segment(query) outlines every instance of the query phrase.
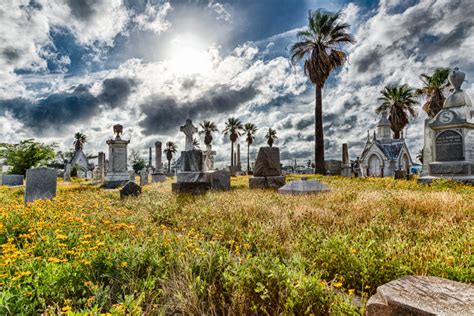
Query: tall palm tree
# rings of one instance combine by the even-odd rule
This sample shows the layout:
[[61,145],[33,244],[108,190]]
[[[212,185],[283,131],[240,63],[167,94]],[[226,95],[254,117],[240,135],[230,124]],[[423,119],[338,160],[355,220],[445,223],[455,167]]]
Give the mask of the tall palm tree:
[[273,146],[274,140],[278,138],[276,130],[269,128],[265,137],[267,140],[267,144],[271,147]]
[[322,104],[322,89],[331,72],[345,63],[347,59],[347,53],[341,49],[344,44],[355,43],[354,39],[348,32],[350,25],[341,21],[341,12],[333,13],[324,12],[321,8],[315,11],[309,11],[308,18],[309,21],[307,30],[299,31],[297,34],[298,41],[291,46],[291,61],[294,63],[304,60],[304,72],[315,86],[315,151],[316,173],[325,174],[324,140],[323,129]]
[[204,142],[207,146],[211,144],[213,139],[212,134],[212,132],[219,132],[215,123],[210,121],[204,121],[200,123],[201,131],[199,131],[199,135],[205,134]]
[[250,146],[251,145],[252,145],[255,140],[256,136],[256,133],[258,129],[255,124],[251,123],[246,123],[244,126],[243,131],[245,135],[246,133],[246,140],[248,148],[247,153],[247,174],[249,174],[250,170],[249,150]]
[[391,125],[391,129],[393,130],[395,139],[400,139],[400,133],[409,122],[409,116],[415,117],[416,113],[414,106],[418,103],[414,98],[414,90],[405,84],[400,86],[393,86],[389,85],[385,87],[383,91],[381,91],[382,97],[378,98],[383,103],[375,110],[379,114],[385,111],[389,113],[389,120]]
[[229,135],[229,136],[231,143],[231,166],[234,166],[234,159],[233,155],[234,151],[234,144],[241,135],[243,128],[242,122],[238,119],[233,117],[230,117],[225,123],[224,135]]
[[169,140],[166,144],[166,148],[164,150],[165,154],[166,152],[166,157],[168,161],[168,173],[172,172],[171,171],[171,160],[173,157],[173,153],[174,155],[177,151],[177,146],[174,142],[170,141]]
[[74,140],[73,144],[75,147],[75,151],[77,151],[82,150],[84,145],[87,141],[87,136],[84,134],[80,132],[76,132],[74,136],[75,140]]
[[450,85],[448,81],[449,69],[447,68],[438,68],[431,76],[426,74],[421,74],[420,78],[424,85],[422,88],[416,90],[416,95],[425,97],[426,101],[423,105],[423,109],[428,115],[431,118],[435,117],[438,112],[442,110],[445,99],[444,93]]
[[200,150],[200,146],[199,139],[197,138],[193,138],[193,150]]

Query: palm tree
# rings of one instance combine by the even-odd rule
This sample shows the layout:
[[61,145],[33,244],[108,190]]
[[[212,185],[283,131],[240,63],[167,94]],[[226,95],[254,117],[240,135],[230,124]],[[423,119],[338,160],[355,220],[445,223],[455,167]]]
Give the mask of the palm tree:
[[170,141],[169,140],[166,144],[166,148],[164,150],[165,154],[166,152],[166,157],[168,161],[168,173],[172,172],[171,171],[171,160],[173,156],[177,151],[177,146],[174,142]]
[[241,137],[241,132],[243,128],[242,122],[238,119],[233,117],[230,117],[225,124],[224,135],[229,135],[229,136],[231,143],[231,166],[234,166],[234,159],[233,155],[234,151],[234,144],[237,140],[240,135]]
[[77,151],[82,150],[84,145],[87,141],[87,136],[84,134],[80,132],[76,132],[74,136],[75,140],[74,140],[73,144],[75,147],[75,151]]
[[193,150],[199,150],[200,148],[200,144],[198,138],[193,138]]
[[400,139],[400,133],[409,122],[409,116],[415,117],[416,113],[414,106],[418,103],[414,98],[414,90],[405,84],[400,86],[393,86],[389,85],[385,87],[383,91],[381,91],[382,95],[379,99],[383,103],[375,110],[379,114],[385,111],[389,113],[389,120],[391,125],[391,129],[393,130],[395,139]]
[[347,59],[347,54],[342,49],[342,45],[355,42],[354,38],[348,33],[349,25],[341,21],[341,12],[333,13],[324,12],[321,8],[317,10],[309,12],[308,18],[309,22],[307,30],[299,31],[297,34],[298,41],[291,46],[291,60],[293,64],[304,59],[304,72],[315,86],[315,160],[316,164],[315,173],[325,174],[324,142],[322,112],[322,89],[331,72],[345,63]]
[[422,88],[416,90],[416,95],[426,97],[426,101],[423,105],[423,109],[428,115],[431,118],[435,117],[438,112],[442,110],[445,99],[444,93],[450,85],[447,79],[449,74],[449,68],[438,68],[431,76],[426,74],[421,74],[420,77],[424,85]]
[[267,140],[267,144],[271,147],[272,147],[274,140],[278,138],[276,130],[269,128],[265,137]]
[[255,124],[251,123],[246,123],[244,126],[243,130],[246,135],[246,140],[248,148],[247,155],[247,174],[251,173],[250,172],[249,150],[249,149],[253,142],[254,142],[256,137],[256,133],[258,129]]
[[216,126],[214,122],[208,121],[204,121],[200,123],[200,127],[203,129],[200,131],[199,130],[199,135],[205,134],[204,142],[208,147],[212,142],[213,138],[212,136],[212,132],[218,132],[217,126]]

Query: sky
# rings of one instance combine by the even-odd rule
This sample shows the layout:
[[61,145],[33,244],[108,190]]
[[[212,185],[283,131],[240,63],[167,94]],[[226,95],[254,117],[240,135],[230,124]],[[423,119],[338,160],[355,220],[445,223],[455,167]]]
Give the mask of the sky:
[[[123,137],[131,140],[129,148],[139,151],[146,159],[149,147],[157,141],[175,141],[180,149],[184,149],[184,136],[178,129],[190,117],[196,125],[205,120],[213,120],[221,131],[228,117],[237,117],[243,122],[254,122],[259,128],[256,142],[250,149],[254,158],[259,147],[265,145],[265,133],[269,127],[276,128],[282,161],[289,164],[294,159],[303,164],[309,159],[314,160],[314,89],[299,65],[290,64],[289,46],[296,41],[296,31],[306,28],[308,11],[322,8],[331,12],[341,11],[344,21],[350,24],[356,44],[345,47],[349,57],[348,63],[330,76],[323,91],[324,133],[327,159],[340,159],[342,143],[348,143],[351,160],[360,155],[369,130],[373,131],[378,120],[375,110],[381,90],[388,84],[407,84],[415,88],[421,86],[420,73],[431,73],[438,67],[458,67],[467,73],[463,88],[473,98],[474,94],[474,5],[471,0],[384,0],[378,1],[264,0],[4,0],[0,4],[0,139],[0,143],[15,143],[30,137],[46,143],[56,143],[59,149],[66,150],[72,147],[74,133],[80,131],[89,137],[84,149],[88,155],[107,150],[106,140],[113,136],[112,125],[119,123],[125,127]],[[426,115],[418,108],[418,115],[404,131],[413,157],[423,145],[423,126]],[[214,138],[217,166],[222,167],[230,162],[230,141],[220,133],[215,133]],[[245,138],[241,137],[242,162],[246,153]]]

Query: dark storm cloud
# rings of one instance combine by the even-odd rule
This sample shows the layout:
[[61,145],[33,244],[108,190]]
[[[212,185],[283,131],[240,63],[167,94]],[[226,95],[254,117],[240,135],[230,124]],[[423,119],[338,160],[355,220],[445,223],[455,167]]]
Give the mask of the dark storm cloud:
[[125,78],[120,78],[109,78],[104,80],[102,84],[102,91],[98,97],[99,101],[108,105],[114,108],[123,104],[127,101],[128,97],[131,93],[136,84],[133,80]]
[[295,125],[298,130],[301,130],[306,128],[314,124],[314,117],[306,117],[308,118],[304,118],[298,121]]
[[131,80],[122,78],[111,78],[103,81],[103,88],[101,94],[97,97],[91,94],[87,85],[78,85],[71,91],[50,94],[49,96],[35,101],[31,101],[23,98],[17,98],[5,100],[0,100],[0,115],[10,114],[14,118],[22,123],[24,127],[40,135],[45,135],[51,131],[58,131],[67,126],[73,124],[87,121],[101,112],[100,105],[104,104],[106,108],[114,108],[124,103],[132,92],[132,88],[134,84]]
[[374,69],[374,67],[379,67],[384,56],[384,51],[378,44],[374,49],[367,51],[364,55],[357,59],[351,61],[353,64],[355,70],[360,73],[365,72],[369,70]]
[[19,49],[11,47],[6,47],[2,52],[2,57],[7,60],[7,62],[11,63],[17,61],[21,56],[21,52]]
[[176,131],[186,118],[197,119],[203,119],[213,114],[229,112],[236,109],[242,104],[252,99],[257,95],[257,91],[254,87],[250,86],[239,90],[235,90],[226,85],[221,85],[213,88],[202,97],[194,101],[181,103],[173,98],[163,98],[159,96],[154,96],[146,103],[141,105],[141,108],[146,117],[138,124],[144,128],[143,134],[150,135],[160,133],[165,133],[171,131]]
[[98,113],[98,101],[89,91],[87,87],[79,84],[71,93],[67,92],[52,94],[45,98],[34,102],[21,98],[0,101],[2,112],[7,112],[20,122],[27,128],[40,135],[44,134],[48,131],[53,129],[57,130],[66,125],[81,122],[86,120]]
[[67,4],[70,8],[73,15],[79,18],[87,20],[88,19],[95,14],[94,5],[101,1],[91,0],[67,0]]

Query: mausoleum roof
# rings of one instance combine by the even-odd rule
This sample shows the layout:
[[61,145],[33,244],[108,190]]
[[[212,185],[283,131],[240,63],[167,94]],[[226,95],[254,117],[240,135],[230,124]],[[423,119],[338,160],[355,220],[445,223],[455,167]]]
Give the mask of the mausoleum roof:
[[395,160],[398,158],[403,147],[405,142],[402,140],[391,139],[390,141],[385,141],[375,140],[375,143],[384,154],[389,160]]

